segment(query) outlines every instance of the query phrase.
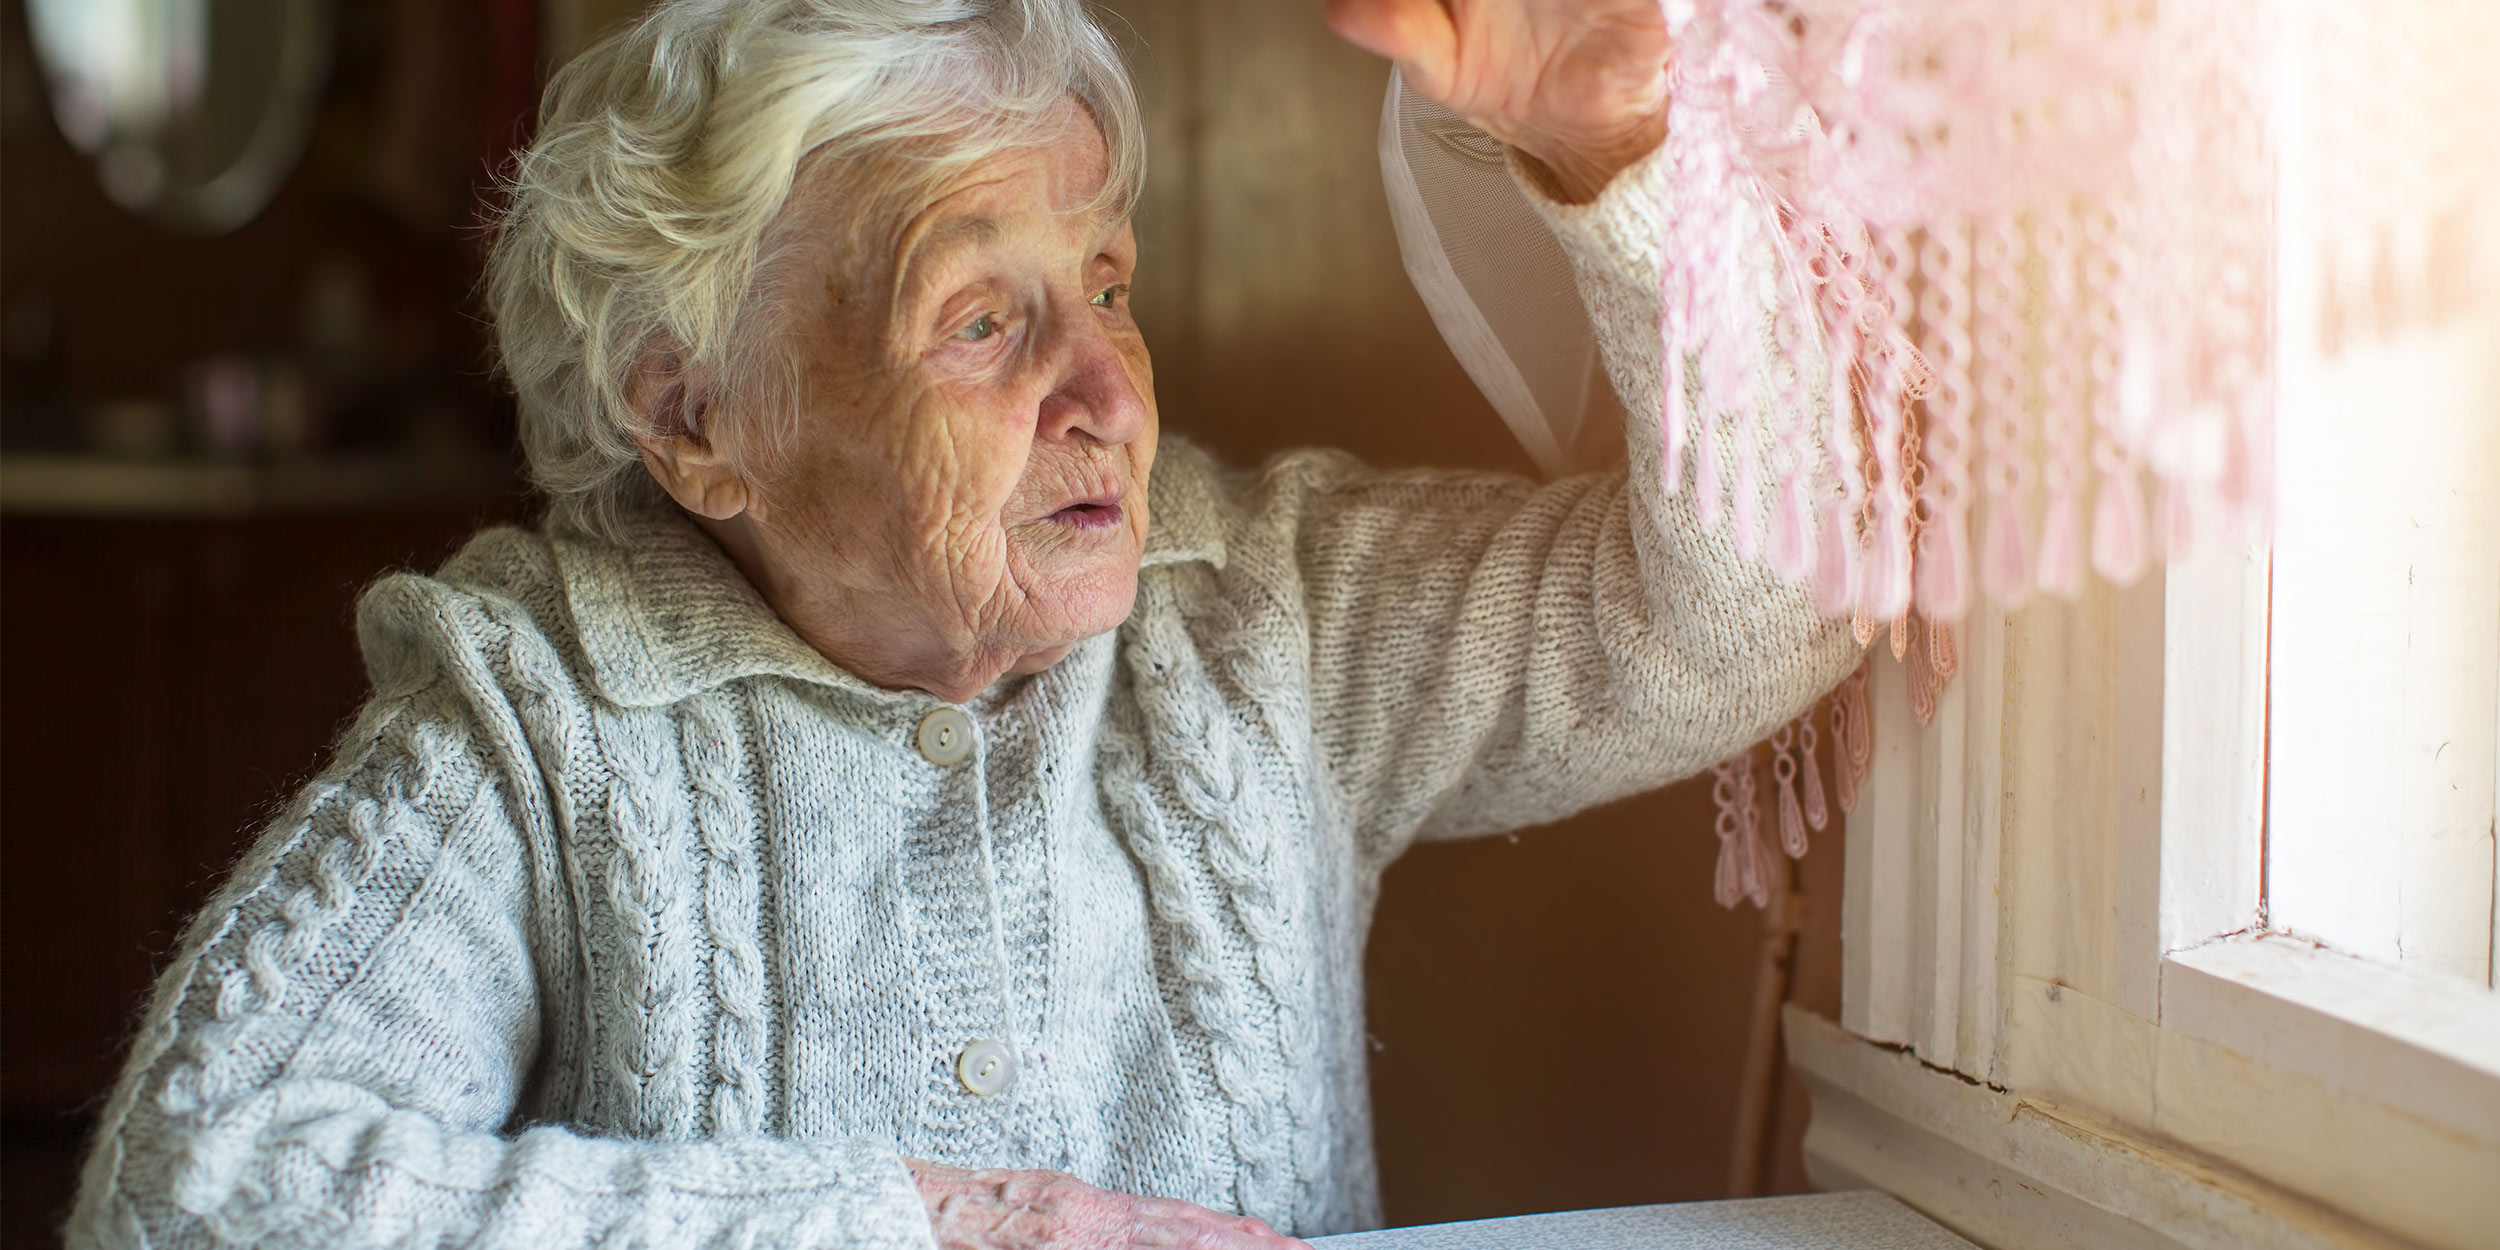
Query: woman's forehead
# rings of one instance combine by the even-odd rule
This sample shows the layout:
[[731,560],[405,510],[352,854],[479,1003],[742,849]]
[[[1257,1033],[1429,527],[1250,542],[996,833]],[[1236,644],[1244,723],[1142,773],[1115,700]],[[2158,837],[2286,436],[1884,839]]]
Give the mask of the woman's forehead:
[[896,258],[906,280],[915,272],[941,266],[949,259],[966,253],[1035,247],[1097,251],[1116,242],[1127,222],[1126,211],[1100,194],[1108,170],[1100,138],[1089,133],[1045,147],[1009,149],[984,160],[922,210],[901,232]]
[[960,175],[943,184],[920,215],[928,232],[983,228],[972,223],[1028,218],[1039,224],[1050,219],[1089,218],[1099,223],[1109,217],[1102,193],[1110,173],[1108,150],[1099,132],[1081,111],[1036,135],[1034,142],[1007,145],[967,167]]
[[783,258],[774,265],[806,287],[822,284],[832,289],[884,288],[895,299],[981,255],[1034,251],[1081,263],[1096,255],[1124,248],[1131,207],[1126,197],[1106,194],[1110,168],[1107,146],[1087,111],[1073,106],[1024,130],[1025,141],[1010,143],[936,178],[908,150],[817,164],[801,177],[770,252]]

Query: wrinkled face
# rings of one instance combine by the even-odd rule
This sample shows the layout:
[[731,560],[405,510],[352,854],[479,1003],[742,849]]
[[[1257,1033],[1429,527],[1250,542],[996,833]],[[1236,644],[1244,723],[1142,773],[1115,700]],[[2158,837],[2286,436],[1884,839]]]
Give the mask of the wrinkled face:
[[[1106,146],[1088,115],[1072,103],[1050,142],[1015,148],[977,167],[891,237],[870,246],[799,248],[782,283],[802,415],[782,458],[754,484],[749,574],[788,620],[828,655],[870,680],[965,699],[1006,671],[1038,672],[1084,639],[1113,629],[1130,614],[1147,525],[1146,487],[1158,429],[1147,350],[1128,307],[1135,241],[1127,220],[1086,208],[1107,176]],[[820,215],[831,238],[841,209],[799,198],[789,212]]]

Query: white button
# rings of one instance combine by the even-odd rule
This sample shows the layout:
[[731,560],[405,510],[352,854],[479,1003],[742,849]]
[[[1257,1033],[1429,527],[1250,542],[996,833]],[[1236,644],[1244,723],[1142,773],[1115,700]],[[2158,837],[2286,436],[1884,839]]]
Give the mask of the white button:
[[943,767],[950,767],[963,761],[971,753],[973,742],[973,728],[970,718],[961,710],[952,706],[940,706],[924,717],[917,730],[917,747],[930,762]]
[[960,1081],[971,1093],[985,1097],[997,1094],[1013,1083],[1017,1075],[1017,1063],[1014,1053],[1001,1043],[984,1039],[971,1041],[957,1057],[956,1071]]

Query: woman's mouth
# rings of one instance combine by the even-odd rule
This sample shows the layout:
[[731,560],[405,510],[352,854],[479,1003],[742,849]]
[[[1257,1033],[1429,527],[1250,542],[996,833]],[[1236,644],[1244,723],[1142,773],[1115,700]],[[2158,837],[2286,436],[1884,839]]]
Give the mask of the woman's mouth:
[[1087,532],[1107,531],[1118,528],[1124,520],[1124,512],[1116,498],[1109,499],[1078,501],[1047,515],[1048,522]]

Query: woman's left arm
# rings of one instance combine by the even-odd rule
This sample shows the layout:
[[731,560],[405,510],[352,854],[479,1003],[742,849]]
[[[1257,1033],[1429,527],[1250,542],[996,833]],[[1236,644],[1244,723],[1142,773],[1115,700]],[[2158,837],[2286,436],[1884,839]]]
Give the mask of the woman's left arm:
[[1374,472],[1341,453],[1303,452],[1273,460],[1242,492],[1227,580],[1251,570],[1280,608],[1301,618],[1316,744],[1361,841],[1376,859],[1392,855],[1411,838],[1491,832],[1534,824],[1692,774],[1772,733],[1847,675],[1862,654],[1847,624],[1823,619],[1807,593],[1737,552],[1730,526],[1704,527],[1689,488],[1671,497],[1660,488],[1657,222],[1662,156],[1639,162],[1589,206],[1539,205],[1573,256],[1583,294],[1626,411],[1627,467],[1543,484],[1505,475],[1440,471]]
[[[1804,593],[1737,553],[1730,532],[1701,525],[1689,490],[1670,497],[1660,487],[1659,239],[1674,141],[1653,132],[1633,161],[1516,158],[1513,170],[1567,250],[1627,414],[1627,469],[1542,485],[1487,475],[1370,473],[1341,457],[1290,457],[1274,465],[1246,503],[1291,534],[1297,589],[1309,636],[1314,726],[1331,775],[1368,847],[1385,855],[1415,836],[1449,836],[1521,827],[1683,777],[1745,748],[1806,708],[1857,664],[1860,651],[1845,623],[1825,621]],[[1594,76],[1632,84],[1637,73],[1590,69],[1567,21],[1527,42],[1530,63],[1567,84]],[[1540,0],[1421,0],[1456,25],[1535,17]],[[1635,16],[1598,0],[1568,5],[1594,28]],[[1578,204],[1564,167],[1602,170],[1600,187]],[[1348,10],[1413,12],[1389,0],[1343,0],[1331,9],[1344,29]],[[1765,244],[1760,268],[1767,321],[1772,259]],[[1657,19],[1655,0],[1627,5]],[[1436,86],[1465,76],[1444,68]]]

